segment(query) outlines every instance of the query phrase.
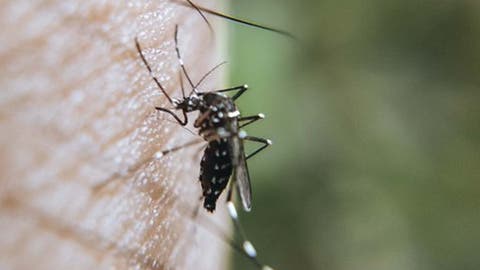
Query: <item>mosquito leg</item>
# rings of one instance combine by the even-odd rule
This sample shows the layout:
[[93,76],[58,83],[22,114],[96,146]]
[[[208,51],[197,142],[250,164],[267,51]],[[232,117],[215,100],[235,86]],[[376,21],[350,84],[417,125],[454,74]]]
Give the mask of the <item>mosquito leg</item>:
[[192,7],[195,9],[206,23],[207,24],[209,29],[212,34],[214,33],[213,28],[210,23],[205,16],[200,8],[195,4],[191,1],[190,0],[186,0],[190,5]]
[[[196,209],[197,210],[192,211],[193,206],[183,202],[181,199],[178,199],[178,208],[184,216],[189,218],[193,222],[204,229],[220,239],[241,255],[250,260],[257,266],[256,268],[263,270],[274,270],[268,266],[263,265],[255,258],[253,258],[246,252],[242,246],[237,243],[227,231],[221,226],[212,221],[210,217],[205,215],[197,214],[200,209],[200,203]],[[200,200],[203,196],[199,198]],[[196,213],[193,211],[197,211]]]
[[180,256],[185,253],[192,244],[197,245],[198,244],[196,235],[197,235],[199,212],[201,204],[196,204],[196,206],[190,205],[181,205],[180,198],[176,198],[175,196],[171,196],[177,199],[175,209],[182,212],[181,216],[182,215],[190,222],[186,223],[190,226],[185,227],[184,231],[181,236],[177,241],[178,244],[172,252],[171,258],[175,258],[176,261],[182,260],[183,261],[185,260],[184,256]]
[[180,74],[182,74],[179,70],[179,80],[181,88],[183,100],[184,99],[186,98],[185,93],[185,91],[183,81],[182,75]]
[[180,52],[178,44],[178,25],[175,25],[175,31],[174,36],[175,44],[175,48],[178,60],[182,70],[189,83],[192,88],[190,95],[195,92],[196,93],[197,91],[187,71],[182,58]]
[[174,105],[174,103],[172,99],[168,94],[165,89],[161,84],[156,76],[154,76],[153,72],[143,53],[139,42],[138,41],[137,37],[135,37],[135,42],[136,48],[143,62],[147,68],[147,71],[148,69],[150,75],[158,87],[167,98],[170,103],[170,104]]
[[248,240],[241,224],[238,217],[238,213],[234,204],[232,200],[233,187],[235,186],[234,180],[230,182],[227,198],[227,204],[228,212],[234,224],[235,228],[238,232],[240,236],[242,243],[242,254],[248,255],[248,258],[252,260],[259,268],[263,270],[267,269],[271,269],[270,267],[261,263],[257,258],[257,253],[252,243]]
[[225,92],[234,91],[238,91],[232,98],[232,100],[236,100],[239,97],[247,90],[248,90],[248,85],[244,84],[246,85],[237,86],[229,88],[217,90],[211,91],[214,92],[218,93]]
[[[197,204],[197,205],[191,214],[191,220],[194,221],[195,224],[198,217],[199,217],[199,213],[201,206],[201,204]],[[196,231],[197,231],[195,226],[191,229],[190,234],[191,235],[195,235]],[[192,237],[187,237],[190,238]]]
[[201,115],[200,114],[196,120],[195,119],[194,126],[195,128],[199,128],[204,120],[208,118],[210,116],[211,112],[211,110],[209,109],[203,113]]
[[130,176],[134,173],[138,171],[141,167],[154,159],[158,159],[168,154],[190,146],[192,146],[204,142],[204,139],[196,139],[181,145],[161,151],[158,151],[147,156],[139,161],[134,165],[130,167],[126,170],[122,172],[115,172],[109,177],[94,186],[93,186],[92,190],[96,193],[100,191],[104,188],[110,183],[114,180],[120,179],[124,179]]
[[259,113],[259,114],[251,116],[242,117],[238,118],[238,122],[240,122],[247,121],[247,122],[240,125],[239,128],[245,127],[246,126],[258,120],[264,119],[265,117],[265,115],[261,113]]
[[247,136],[242,139],[256,142],[264,144],[261,146],[246,157],[246,161],[247,160],[252,157],[272,144],[272,141],[267,139],[256,137],[251,136]]
[[164,156],[168,154],[179,150],[184,148],[198,144],[204,142],[204,140],[202,139],[196,139],[181,145],[168,149],[161,151],[155,153],[155,158],[157,158],[157,159]]
[[165,112],[169,114],[174,117],[177,122],[181,125],[183,126],[187,125],[188,121],[188,119],[185,111],[182,111],[184,119],[183,121],[172,111],[168,109],[160,107],[155,107],[156,110]]
[[[279,29],[274,28],[267,26],[262,25],[244,20],[233,17],[207,8],[196,5],[194,8],[203,12],[229,20],[238,23],[256,28],[257,28],[273,32],[290,38],[294,40],[298,39],[290,33],[286,31]],[[191,1],[186,0],[189,2]]]

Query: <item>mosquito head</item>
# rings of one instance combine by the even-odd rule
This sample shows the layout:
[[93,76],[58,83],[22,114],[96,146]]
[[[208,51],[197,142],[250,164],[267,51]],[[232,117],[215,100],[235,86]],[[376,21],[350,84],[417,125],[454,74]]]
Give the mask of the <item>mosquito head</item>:
[[201,102],[201,98],[196,94],[193,94],[188,97],[186,97],[182,99],[177,99],[173,100],[174,103],[176,108],[182,110],[186,112],[191,112],[197,110],[198,110],[199,107]]

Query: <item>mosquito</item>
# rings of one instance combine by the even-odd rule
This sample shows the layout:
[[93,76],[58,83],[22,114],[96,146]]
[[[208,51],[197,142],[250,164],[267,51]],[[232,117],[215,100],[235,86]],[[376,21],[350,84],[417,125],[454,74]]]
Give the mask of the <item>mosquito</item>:
[[[257,260],[255,248],[247,239],[238,220],[238,214],[232,199],[233,190],[235,185],[245,211],[251,211],[252,197],[250,178],[246,161],[251,158],[272,144],[271,140],[248,135],[242,128],[264,118],[263,114],[242,117],[235,102],[249,87],[244,85],[206,92],[199,92],[198,85],[212,72],[222,64],[216,66],[204,75],[198,83],[194,84],[188,73],[181,56],[178,44],[178,25],[176,25],[174,37],[176,54],[181,67],[180,78],[182,95],[182,99],[175,99],[170,96],[154,74],[150,65],[144,56],[139,40],[135,38],[136,48],[152,79],[167,99],[173,109],[162,107],[155,107],[156,110],[166,113],[172,116],[179,125],[184,126],[189,123],[188,113],[195,112],[199,113],[193,124],[203,141],[207,143],[200,165],[200,172],[199,179],[201,183],[203,199],[203,207],[211,213],[215,210],[217,201],[222,192],[228,187],[227,200],[227,207],[230,215],[243,241],[243,255],[247,255],[259,267],[263,269],[272,269]],[[189,146],[197,144],[200,140],[195,140],[180,146],[156,153],[157,158]],[[245,154],[244,141],[250,141],[262,144],[250,154]],[[182,72],[192,89],[190,93],[186,96],[182,80]],[[235,92],[232,97],[225,95],[226,92]],[[181,113],[182,117],[177,116],[176,110]],[[235,249],[242,250],[238,246],[232,245]]]

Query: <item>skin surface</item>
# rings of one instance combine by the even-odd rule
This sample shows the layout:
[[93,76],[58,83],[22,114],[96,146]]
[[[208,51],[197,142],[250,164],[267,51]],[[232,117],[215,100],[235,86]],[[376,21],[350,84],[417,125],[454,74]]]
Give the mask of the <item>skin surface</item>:
[[[222,202],[213,216],[200,209],[198,217],[193,216],[200,203],[199,165],[202,144],[155,159],[155,152],[199,138],[175,123],[171,117],[155,110],[155,106],[169,107],[167,100],[153,83],[135,48],[134,37],[138,39],[155,74],[173,97],[181,97],[178,77],[179,65],[175,54],[173,36],[175,24],[179,24],[179,43],[184,61],[194,82],[223,59],[219,56],[219,30],[213,35],[197,13],[172,1],[39,1],[3,1],[0,5],[0,131],[0,269],[224,269],[227,246],[220,239],[205,228],[212,224],[227,225]],[[207,91],[221,87],[222,70],[216,72],[201,85],[200,90]],[[212,1],[196,1],[203,5],[212,7]],[[196,115],[190,114],[191,123]]]

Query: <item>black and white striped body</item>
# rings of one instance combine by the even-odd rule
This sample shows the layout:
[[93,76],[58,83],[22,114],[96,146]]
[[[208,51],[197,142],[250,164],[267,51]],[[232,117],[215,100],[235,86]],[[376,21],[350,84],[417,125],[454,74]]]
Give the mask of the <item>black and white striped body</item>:
[[212,213],[215,209],[218,198],[222,192],[227,186],[229,179],[232,174],[233,169],[230,146],[226,138],[210,142],[207,146],[200,164],[201,168],[199,178],[203,192],[204,200],[203,207]]
[[239,113],[231,98],[219,93],[207,93],[202,96],[201,106],[199,107],[200,114],[194,125],[199,128],[199,133],[208,143],[201,161],[199,178],[202,187],[204,199],[204,208],[211,212],[215,209],[218,198],[227,185],[233,171],[234,163],[236,159],[233,154],[232,146],[234,142],[232,138],[237,136],[238,128],[238,123],[237,119]]
[[[144,56],[138,39],[135,37],[135,46],[152,79],[168,100],[173,108],[161,107],[155,107],[156,110],[169,114],[180,126],[186,126],[189,121],[187,114],[191,112],[200,112],[194,123],[194,127],[198,129],[199,134],[207,144],[200,166],[201,171],[199,176],[204,198],[204,208],[212,213],[216,207],[216,202],[223,191],[229,185],[230,177],[232,182],[229,187],[227,198],[227,208],[232,219],[239,230],[244,241],[241,248],[234,243],[230,243],[236,250],[243,250],[242,253],[252,259],[257,266],[262,269],[272,269],[256,260],[256,252],[253,246],[246,238],[241,229],[237,212],[232,200],[232,189],[236,188],[245,211],[251,211],[252,194],[250,178],[246,161],[253,156],[270,145],[272,141],[259,137],[249,136],[239,129],[265,117],[261,114],[241,117],[234,102],[239,97],[248,89],[247,84],[223,89],[219,89],[208,92],[199,92],[197,88],[205,78],[224,63],[219,64],[209,71],[195,84],[189,76],[181,58],[177,35],[179,26],[175,26],[175,48],[183,74],[192,88],[190,93],[186,95],[183,85],[183,79],[180,72],[180,84],[182,92],[182,99],[175,99],[170,97],[158,78],[153,74],[152,69]],[[197,144],[202,140],[197,139],[183,145],[155,153],[156,158],[189,146]],[[247,156],[244,150],[244,140],[247,140],[263,144]],[[201,14],[201,9],[188,0],[187,2]],[[223,95],[227,92],[235,93],[231,97]],[[178,115],[175,111],[180,111],[182,115]]]

